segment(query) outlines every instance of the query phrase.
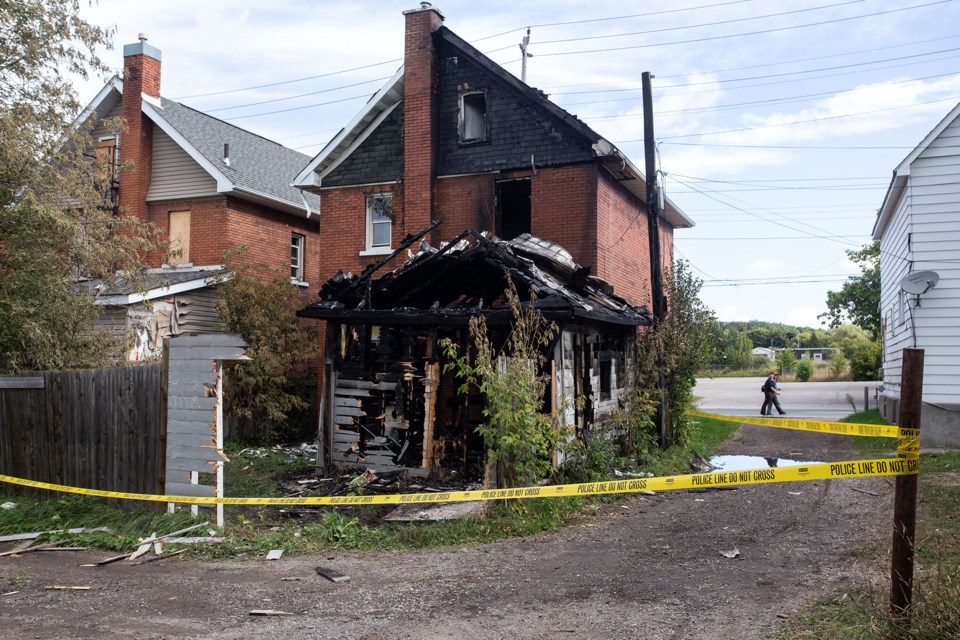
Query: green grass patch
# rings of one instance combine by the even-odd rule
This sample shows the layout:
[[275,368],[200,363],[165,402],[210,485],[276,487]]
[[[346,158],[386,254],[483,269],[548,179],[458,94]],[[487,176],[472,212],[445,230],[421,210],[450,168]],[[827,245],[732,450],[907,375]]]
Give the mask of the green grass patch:
[[[364,550],[397,550],[454,547],[484,543],[556,530],[585,520],[628,499],[630,494],[583,498],[573,497],[490,503],[483,515],[441,522],[390,523],[380,520],[393,506],[356,506],[316,510],[297,519],[275,507],[225,507],[226,523],[223,542],[189,546],[185,557],[210,559],[225,558],[261,558],[271,549],[283,549],[290,555],[317,554],[333,549]],[[162,535],[213,518],[209,509],[200,508],[200,519],[193,519],[185,509],[171,515],[160,509],[123,510],[94,498],[72,496],[44,498],[0,497],[0,502],[13,501],[15,508],[0,510],[0,534],[84,527],[109,527],[115,533],[82,535],[50,534],[37,542],[55,541],[58,535],[90,547],[119,552],[135,550],[139,539],[155,532]],[[225,449],[231,462],[224,469],[227,496],[272,497],[284,495],[280,485],[289,480],[310,475],[313,470],[313,458],[289,449],[268,447],[240,449],[229,445]],[[687,473],[692,449],[709,458],[737,429],[738,423],[698,417],[691,419],[690,444],[652,453],[641,465],[612,455],[598,457],[596,476],[599,480],[612,478],[614,470],[651,472],[656,475]],[[177,547],[167,544],[168,552]]]

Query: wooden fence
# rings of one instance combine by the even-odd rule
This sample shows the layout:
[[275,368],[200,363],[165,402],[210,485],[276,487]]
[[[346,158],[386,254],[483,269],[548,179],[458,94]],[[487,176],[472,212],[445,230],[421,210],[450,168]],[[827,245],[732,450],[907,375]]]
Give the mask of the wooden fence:
[[[86,488],[138,493],[162,494],[165,454],[164,403],[161,387],[161,365],[153,364],[122,368],[34,373],[21,377],[0,377],[0,473],[28,479]],[[14,491],[11,484],[0,487],[3,492]]]

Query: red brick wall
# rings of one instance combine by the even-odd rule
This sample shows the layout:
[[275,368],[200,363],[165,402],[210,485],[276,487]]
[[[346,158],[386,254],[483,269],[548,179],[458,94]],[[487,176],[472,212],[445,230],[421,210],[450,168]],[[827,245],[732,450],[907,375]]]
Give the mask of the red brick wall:
[[[599,255],[595,273],[612,284],[616,293],[633,303],[646,305],[652,311],[652,302],[650,282],[649,241],[646,208],[640,200],[621,186],[606,172],[599,171],[597,202],[598,216],[598,247]],[[661,255],[669,255],[663,251],[663,234],[661,234]]]
[[159,96],[161,62],[143,54],[124,58],[123,93],[121,110],[127,129],[121,136],[120,146],[119,209],[120,215],[129,215],[144,219],[148,217],[145,200],[150,187],[152,164],[153,123],[142,112],[142,92],[155,97]]
[[[221,264],[223,251],[238,249],[242,244],[248,247],[245,260],[250,263],[263,264],[286,270],[289,266],[291,233],[298,233],[306,236],[304,278],[315,292],[322,282],[320,275],[320,246],[317,217],[306,219],[274,210],[265,206],[226,196],[219,196],[210,198],[156,202],[149,203],[149,219],[165,234],[169,234],[169,213],[173,211],[190,211],[190,261],[197,266]],[[150,255],[150,266],[159,266],[163,259],[162,254]]]
[[433,193],[438,143],[437,124],[439,77],[437,53],[433,45],[432,33],[442,25],[443,19],[433,9],[405,11],[404,104],[404,207],[406,215],[406,224],[409,229],[421,229],[429,224],[434,217]]
[[578,165],[566,167],[539,170],[531,185],[531,234],[546,239],[561,245],[582,265],[594,267],[593,273],[596,273],[597,213],[597,168],[592,165]]
[[430,242],[437,244],[442,240],[449,240],[467,228],[473,228],[479,231],[493,230],[495,225],[496,202],[495,177],[489,174],[439,179],[436,184],[436,215],[443,218],[443,224],[435,230]]

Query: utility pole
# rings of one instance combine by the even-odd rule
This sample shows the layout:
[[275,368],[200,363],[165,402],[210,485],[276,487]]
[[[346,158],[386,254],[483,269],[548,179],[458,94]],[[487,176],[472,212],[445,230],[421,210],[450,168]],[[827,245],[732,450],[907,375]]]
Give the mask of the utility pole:
[[[647,203],[652,303],[654,329],[658,330],[665,317],[665,301],[663,295],[659,224],[659,195],[657,182],[656,153],[653,118],[651,79],[651,72],[642,72],[642,90],[644,129],[645,172]],[[660,396],[657,423],[660,446],[665,447],[667,443],[667,423],[666,386],[664,374],[664,357],[662,347],[662,342],[657,340],[657,350],[658,381]]]
[[522,53],[521,81],[526,83],[527,58],[533,57],[533,54],[528,53],[527,51],[530,39],[530,28],[528,27],[525,35],[522,40],[521,44],[519,46]]

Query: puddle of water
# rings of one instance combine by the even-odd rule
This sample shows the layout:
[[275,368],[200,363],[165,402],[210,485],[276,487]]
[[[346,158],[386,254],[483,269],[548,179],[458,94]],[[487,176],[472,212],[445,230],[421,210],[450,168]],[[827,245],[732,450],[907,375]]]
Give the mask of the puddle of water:
[[788,459],[746,455],[719,455],[710,458],[709,462],[719,470],[728,471],[736,471],[770,467],[782,467],[804,465],[817,463],[810,461],[800,461]]

